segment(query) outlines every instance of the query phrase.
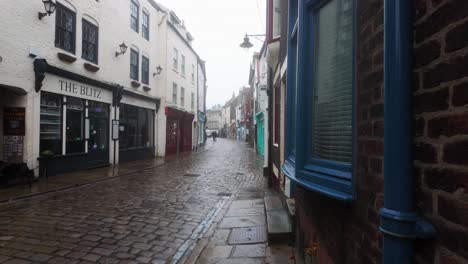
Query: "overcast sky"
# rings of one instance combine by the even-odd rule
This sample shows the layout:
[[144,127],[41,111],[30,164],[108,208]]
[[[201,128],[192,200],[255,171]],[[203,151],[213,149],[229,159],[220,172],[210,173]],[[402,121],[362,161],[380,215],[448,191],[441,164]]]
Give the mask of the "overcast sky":
[[247,52],[238,46],[243,40],[245,33],[254,34],[265,34],[265,0],[155,0],[168,8],[173,10],[181,20],[184,20],[186,27],[195,39],[193,46],[202,59],[206,61],[208,86],[207,99],[207,109],[216,104],[223,104],[231,98],[233,91],[237,94],[240,87],[248,84],[249,65],[254,51],[259,51],[262,43],[251,37],[251,41],[255,46]]

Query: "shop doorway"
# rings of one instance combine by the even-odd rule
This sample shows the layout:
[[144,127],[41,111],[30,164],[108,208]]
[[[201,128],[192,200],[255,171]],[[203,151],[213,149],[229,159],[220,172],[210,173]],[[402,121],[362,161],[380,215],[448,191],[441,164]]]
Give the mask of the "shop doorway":
[[89,117],[85,122],[89,122],[88,128],[89,126],[88,153],[88,159],[89,167],[97,167],[107,165],[109,164],[109,118],[110,112],[109,105],[107,104],[93,101],[89,101],[88,109]]

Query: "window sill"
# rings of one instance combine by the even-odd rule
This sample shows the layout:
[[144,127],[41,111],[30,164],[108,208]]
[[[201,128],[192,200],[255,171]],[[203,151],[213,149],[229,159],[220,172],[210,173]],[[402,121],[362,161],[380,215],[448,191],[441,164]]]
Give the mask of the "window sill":
[[141,83],[137,81],[133,80],[132,82],[131,80],[131,86],[135,88],[137,88],[141,86]]
[[60,60],[65,62],[68,63],[72,63],[76,61],[77,59],[76,57],[66,53],[62,52],[58,52],[57,55]]
[[336,200],[348,203],[352,202],[355,198],[351,194],[327,187],[301,178],[296,177],[296,173],[294,168],[288,161],[281,168],[284,174],[293,182],[307,189],[318,193]]
[[91,63],[85,62],[83,65],[85,69],[92,72],[95,72],[99,71],[100,68],[96,65]]

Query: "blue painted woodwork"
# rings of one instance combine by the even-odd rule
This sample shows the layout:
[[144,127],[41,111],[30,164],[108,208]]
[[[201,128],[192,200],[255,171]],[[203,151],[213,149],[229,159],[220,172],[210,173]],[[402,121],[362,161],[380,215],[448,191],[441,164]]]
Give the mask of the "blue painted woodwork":
[[416,183],[413,173],[412,136],[412,107],[411,100],[412,96],[413,64],[413,26],[412,22],[413,2],[405,0],[385,0],[385,14],[384,29],[385,33],[384,60],[385,103],[384,128],[384,202],[385,208],[380,210],[381,220],[380,229],[383,233],[383,260],[384,264],[395,263],[412,263],[413,245],[413,239],[427,237],[434,234],[434,230],[430,224],[426,222],[416,213],[415,194]]
[[[352,201],[354,197],[353,168],[354,161],[350,164],[319,159],[311,157],[312,136],[311,138],[312,112],[311,104],[312,100],[313,75],[309,73],[314,67],[315,12],[322,6],[330,0],[298,0],[296,5],[296,1],[290,0],[289,5],[290,14],[288,24],[288,51],[287,94],[286,113],[288,117],[286,127],[286,156],[285,163],[282,169],[286,176],[295,183],[308,189],[338,200],[348,202]],[[293,149],[291,141],[291,133],[295,133],[295,143]],[[352,113],[353,119],[352,123],[354,127],[355,121],[355,109],[354,102]],[[355,101],[355,82],[353,73],[353,102]],[[353,31],[355,31],[355,15],[353,15]],[[293,114],[297,122],[291,122]],[[353,1],[353,14],[355,9],[355,1]],[[354,128],[351,138],[355,138]],[[354,156],[354,139],[353,141],[353,158]],[[353,61],[355,48],[353,45]],[[297,13],[297,20],[293,17]]]

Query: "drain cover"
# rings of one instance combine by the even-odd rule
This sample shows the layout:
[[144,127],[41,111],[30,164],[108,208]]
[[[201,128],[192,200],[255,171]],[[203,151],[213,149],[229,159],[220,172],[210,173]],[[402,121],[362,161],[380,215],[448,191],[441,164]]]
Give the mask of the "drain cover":
[[161,201],[149,200],[145,201],[144,200],[141,204],[142,207],[148,209],[158,209],[162,207],[161,203],[162,203]]
[[219,193],[218,192],[218,196],[222,196],[229,197],[232,195],[231,193],[223,192]]
[[200,174],[190,173],[186,173],[188,174],[184,174],[183,176],[188,177],[197,177],[202,176]]
[[229,238],[228,243],[229,244],[248,244],[261,243],[266,242],[267,238],[265,227],[250,227],[248,228],[237,228],[233,229]]
[[245,174],[240,172],[239,172],[235,174],[238,175],[240,176]]

